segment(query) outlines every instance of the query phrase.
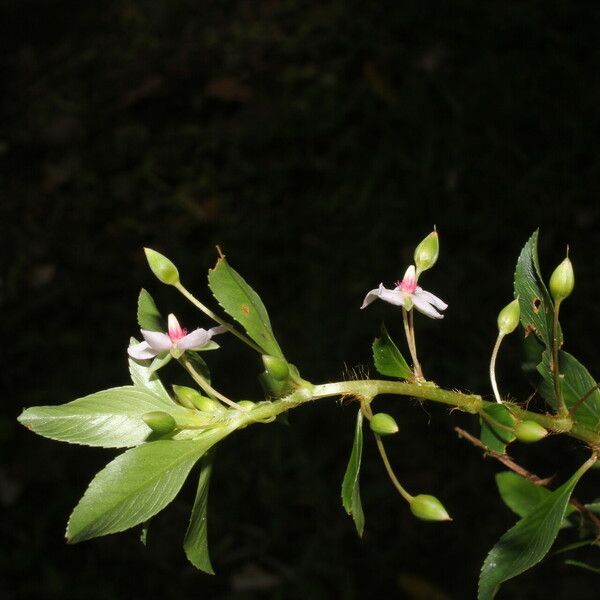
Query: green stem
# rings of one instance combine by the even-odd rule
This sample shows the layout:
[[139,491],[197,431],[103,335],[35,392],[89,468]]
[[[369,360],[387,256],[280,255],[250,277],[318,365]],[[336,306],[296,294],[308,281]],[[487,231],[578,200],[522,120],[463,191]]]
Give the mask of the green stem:
[[553,323],[553,366],[554,380],[555,394],[557,401],[559,415],[563,416],[563,417],[568,415],[568,410],[565,403],[560,383],[560,377],[558,357],[559,353],[558,340],[559,312],[561,301],[557,300],[555,305]]
[[423,372],[417,355],[416,345],[414,333],[413,310],[408,311],[403,307],[402,309],[405,334],[413,363],[414,371],[416,378],[419,379],[424,380]]
[[408,493],[398,480],[392,468],[380,436],[378,434],[374,434],[378,450],[388,475],[388,476],[402,497],[410,504],[414,497]]
[[495,365],[499,349],[505,334],[499,333],[495,344],[492,352],[489,371],[489,375],[495,398],[497,403],[501,404],[502,400],[500,396],[497,384],[495,372]]
[[196,298],[179,282],[174,287],[193,304],[208,316],[242,341],[261,354],[265,354],[263,350],[249,338],[240,332],[234,327],[220,317]]
[[204,377],[199,373],[196,370],[188,359],[182,357],[182,361],[181,361],[196,383],[206,392],[222,401],[222,402],[239,411],[246,412],[249,410],[242,407],[235,403],[212,387]]

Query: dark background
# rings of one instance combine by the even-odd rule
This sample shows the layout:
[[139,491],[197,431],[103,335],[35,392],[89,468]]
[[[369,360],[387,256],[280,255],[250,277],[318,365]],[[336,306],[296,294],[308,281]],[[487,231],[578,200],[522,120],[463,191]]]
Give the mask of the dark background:
[[[493,476],[500,468],[454,435],[455,424],[478,432],[475,418],[405,399],[380,399],[377,406],[396,415],[402,431],[389,445],[392,459],[408,490],[438,495],[455,519],[451,525],[432,525],[415,520],[387,480],[369,439],[361,482],[367,523],[364,539],[359,541],[339,502],[339,488],[351,443],[355,409],[330,399],[290,414],[290,426],[252,427],[231,437],[219,448],[210,499],[210,534],[216,577],[201,575],[186,562],[181,545],[194,487],[191,483],[151,527],[148,548],[141,547],[136,530],[71,547],[62,541],[66,518],[92,477],[115,453],[51,442],[28,433],[14,421],[24,406],[59,403],[128,381],[125,350],[130,335],[136,334],[135,305],[140,286],[149,287],[164,312],[175,311],[189,327],[208,324],[173,291],[160,286],[147,269],[141,248],[147,244],[175,259],[187,285],[208,301],[205,277],[219,243],[231,262],[263,296],[284,352],[312,382],[335,381],[354,367],[371,371],[370,344],[383,318],[399,342],[402,325],[394,308],[379,302],[362,313],[358,309],[367,290],[402,276],[416,244],[436,223],[442,244],[438,266],[423,277],[423,285],[449,302],[443,323],[417,317],[418,343],[426,374],[441,385],[491,395],[486,375],[497,311],[512,298],[512,270],[520,248],[534,229],[540,226],[542,265],[547,276],[570,243],[578,292],[563,306],[568,348],[598,374],[596,349],[600,205],[599,105],[600,7],[595,2],[417,1],[357,2],[136,0],[106,1],[5,0],[1,2],[0,228],[2,339],[0,447],[0,590],[5,598],[303,598],[473,599],[483,556],[516,519],[497,497]],[[504,586],[501,598],[593,598],[598,576],[564,565],[562,557],[551,557],[541,566]],[[210,358],[216,384],[232,397],[259,397],[257,356],[228,338]],[[584,450],[568,440],[550,439],[533,448],[511,449],[527,468],[563,479],[584,459]],[[515,335],[500,355],[501,390],[524,400],[528,392],[518,368],[518,341]],[[598,496],[595,472],[576,492],[585,500]]]

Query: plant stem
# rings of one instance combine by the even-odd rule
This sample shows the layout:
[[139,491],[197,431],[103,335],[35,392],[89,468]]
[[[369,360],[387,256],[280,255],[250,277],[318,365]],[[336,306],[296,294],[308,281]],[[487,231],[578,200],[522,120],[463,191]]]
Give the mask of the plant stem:
[[381,457],[389,478],[400,494],[409,504],[413,500],[413,496],[408,493],[398,480],[392,468],[386,452],[381,438],[378,434],[374,434],[378,450]]
[[560,377],[558,357],[559,350],[558,345],[559,308],[560,308],[561,301],[557,300],[554,308],[553,329],[553,362],[554,382],[555,392],[558,408],[558,414],[562,416],[568,416],[568,411],[563,396],[560,381]]
[[194,380],[204,391],[220,400],[231,407],[242,412],[247,412],[247,408],[241,407],[213,388],[203,376],[199,373],[196,370],[188,359],[183,358],[182,361],[183,364]]
[[193,304],[208,316],[242,341],[261,354],[265,354],[263,350],[249,338],[239,331],[234,327],[220,317],[191,294],[181,283],[177,283],[174,287]]
[[413,310],[407,311],[403,306],[402,310],[403,314],[403,320],[406,338],[413,363],[415,377],[418,379],[424,380],[424,376],[417,354],[414,331]]
[[[400,483],[394,472],[386,452],[381,436],[373,432],[378,450],[389,478],[402,497],[410,504],[413,498]],[[365,399],[365,401],[361,402],[361,410],[369,420],[373,417],[373,413],[370,407],[369,401]]]
[[497,403],[502,404],[502,400],[500,396],[497,384],[495,372],[495,365],[499,349],[505,334],[499,333],[492,352],[489,371],[489,375],[495,398]]

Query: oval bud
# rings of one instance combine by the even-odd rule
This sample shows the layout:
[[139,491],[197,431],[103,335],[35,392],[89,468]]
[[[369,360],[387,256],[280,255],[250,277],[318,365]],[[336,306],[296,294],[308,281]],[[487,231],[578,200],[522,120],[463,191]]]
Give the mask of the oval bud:
[[433,267],[437,260],[439,253],[439,238],[436,230],[434,230],[419,243],[414,252],[414,261],[418,274]]
[[251,410],[256,406],[256,403],[252,401],[248,400],[242,400],[238,402],[237,403],[238,406],[246,409]]
[[370,428],[376,434],[384,436],[396,433],[399,429],[397,424],[394,418],[388,414],[384,413],[378,413],[373,415],[370,421]]
[[548,432],[545,428],[534,421],[526,420],[518,423],[514,428],[515,437],[521,442],[530,443],[536,442],[542,439],[548,435]]
[[517,298],[503,308],[498,315],[497,321],[499,332],[504,335],[508,335],[514,331],[518,325],[520,320],[520,308],[518,300]]
[[169,285],[176,285],[179,281],[179,275],[178,270],[174,263],[165,256],[149,248],[144,248],[145,254],[150,268],[156,277],[162,282]]
[[570,295],[574,288],[575,281],[573,268],[570,260],[567,256],[553,272],[550,279],[549,285],[551,293],[555,301],[561,301]]
[[182,405],[188,408],[195,408],[204,412],[213,412],[222,408],[221,403],[216,400],[210,398],[202,395],[196,389],[185,386],[173,385],[173,389],[178,400]]
[[411,500],[410,505],[411,512],[418,518],[427,521],[447,521],[452,520],[451,518],[442,504],[436,497],[429,495],[421,494],[416,496]]
[[167,434],[173,431],[176,427],[175,419],[168,413],[160,411],[152,411],[143,415],[142,418],[146,424],[157,434]]
[[287,362],[285,359],[265,354],[262,358],[267,374],[274,379],[278,381],[286,381],[289,376],[289,367]]

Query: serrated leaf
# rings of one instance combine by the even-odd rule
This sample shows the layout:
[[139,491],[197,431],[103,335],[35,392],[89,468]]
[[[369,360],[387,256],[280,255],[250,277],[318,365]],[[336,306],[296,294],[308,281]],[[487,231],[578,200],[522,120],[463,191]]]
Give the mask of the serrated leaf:
[[[560,350],[558,356],[560,379],[562,394],[566,405],[569,409],[575,405],[594,388],[596,382],[589,372],[577,359],[567,352]],[[596,388],[579,407],[575,414],[576,421],[589,427],[593,430],[597,430],[600,425],[600,391]],[[545,351],[538,369],[543,379],[539,386],[538,391],[542,396],[553,408],[557,407],[554,385],[554,378],[551,366],[551,356],[549,351]]]
[[[480,435],[481,442],[492,452],[502,453],[506,453],[506,445],[515,439],[514,433],[502,427],[497,426],[487,421],[482,417],[480,417],[481,430]],[[484,408],[485,413],[493,420],[507,427],[512,427],[515,423],[515,419],[507,407],[503,404],[493,404]]]
[[151,431],[141,418],[145,413],[158,410],[167,412],[175,418],[187,416],[188,412],[183,408],[171,402],[167,405],[165,401],[152,392],[137,386],[125,386],[101,391],[65,404],[56,406],[39,406],[25,409],[18,419],[21,423],[39,435],[60,441],[92,446],[120,448],[136,446],[146,441]]
[[[496,474],[495,479],[501,497],[505,504],[515,513],[521,517],[525,516],[552,493],[550,490],[542,486],[538,485],[511,471],[506,471]],[[566,510],[566,515],[571,514],[575,510],[573,506],[568,506]],[[563,521],[561,527],[566,527],[570,525],[567,521]]]
[[[518,259],[514,276],[514,291],[519,300],[520,314],[520,320],[527,334],[534,332],[548,349],[552,347],[554,306],[550,295],[543,280],[539,264],[537,246],[539,230],[536,230],[532,235],[523,248]],[[558,338],[559,344],[562,344],[562,335],[559,327]]]
[[153,331],[166,331],[166,324],[157,307],[151,295],[143,288],[138,296],[137,315],[138,323],[141,329]]
[[391,338],[384,324],[381,325],[381,337],[374,340],[372,347],[373,357],[375,366],[378,372],[385,376],[394,377],[402,379],[408,379],[412,377],[413,373],[403,356]]
[[361,410],[359,408],[357,416],[353,446],[342,484],[342,488],[341,493],[343,506],[347,513],[352,516],[359,536],[362,537],[364,529],[365,520],[360,495],[359,479],[363,444],[363,435],[362,431],[363,417]]
[[227,313],[242,325],[248,334],[266,354],[283,358],[283,354],[274,336],[267,311],[262,301],[258,295],[247,283],[227,262],[225,258],[220,258],[214,268],[209,271],[208,279],[210,288],[215,298]]
[[478,600],[489,600],[493,599],[502,583],[520,574],[540,562],[548,552],[560,529],[573,489],[583,474],[592,464],[588,461],[566,482],[551,493],[512,528],[504,534],[486,557],[480,574]]
[[189,472],[198,459],[211,447],[229,433],[231,429],[219,429],[201,434],[194,440],[162,440],[145,444],[122,453],[96,475],[71,515],[67,528],[67,539],[71,544],[100,536],[122,531],[146,521],[159,512],[172,501],[182,486]]
[[183,546],[189,561],[198,569],[209,574],[214,574],[209,553],[207,531],[207,509],[210,478],[212,473],[214,452],[210,451],[205,454],[201,462],[198,485],[188,527],[185,536]]
[[[152,360],[137,360],[129,357],[128,362],[130,375],[134,385],[148,390],[170,406],[173,402],[157,375],[151,369]],[[135,338],[131,338],[130,345],[138,343]]]

